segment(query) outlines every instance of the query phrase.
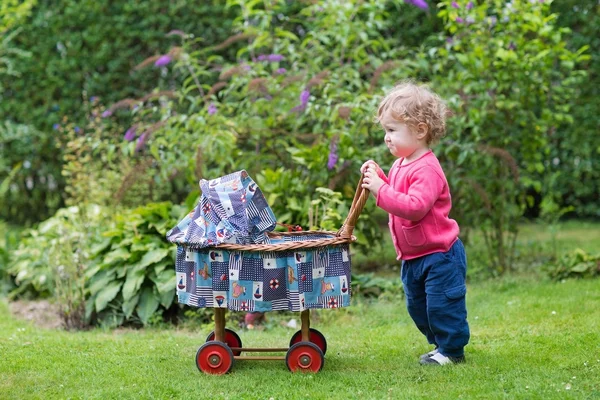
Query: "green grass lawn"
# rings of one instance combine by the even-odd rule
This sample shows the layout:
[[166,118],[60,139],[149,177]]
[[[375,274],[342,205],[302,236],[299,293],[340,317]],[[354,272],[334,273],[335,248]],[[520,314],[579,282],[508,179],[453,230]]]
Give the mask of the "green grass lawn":
[[[536,279],[511,277],[499,281],[478,283],[469,285],[468,306],[472,338],[466,350],[467,364],[447,367],[425,367],[418,364],[418,356],[430,349],[425,340],[413,325],[400,298],[391,301],[366,303],[353,298],[353,307],[337,310],[324,310],[313,315],[313,326],[324,333],[329,343],[324,369],[317,375],[290,374],[283,361],[237,361],[231,374],[220,376],[206,376],[196,369],[194,355],[212,327],[191,329],[101,330],[73,333],[43,329],[10,317],[6,302],[0,302],[0,399],[48,398],[136,399],[147,398],[246,399],[429,399],[437,398],[456,399],[600,399],[600,280],[553,282]],[[300,314],[273,314],[266,331],[239,331],[245,346],[285,346],[294,331],[279,325],[278,321]]]

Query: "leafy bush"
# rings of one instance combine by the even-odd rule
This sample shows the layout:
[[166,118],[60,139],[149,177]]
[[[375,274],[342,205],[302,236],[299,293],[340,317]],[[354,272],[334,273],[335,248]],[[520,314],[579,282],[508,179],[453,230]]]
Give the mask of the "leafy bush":
[[566,254],[559,259],[558,263],[548,266],[547,270],[550,277],[555,280],[561,280],[571,278],[592,278],[600,276],[600,254],[592,255],[580,249],[575,250]]
[[556,27],[556,15],[549,13],[549,5],[544,2],[494,0],[479,3],[442,1],[439,15],[443,18],[448,37],[439,37],[437,44],[424,49],[428,75],[436,88],[450,99],[455,116],[449,120],[450,139],[443,150],[443,158],[453,189],[455,210],[461,212],[457,216],[462,226],[480,228],[486,241],[489,255],[491,274],[501,274],[511,269],[518,226],[528,201],[528,191],[541,192],[544,169],[544,155],[550,151],[549,138],[556,127],[573,120],[570,114],[576,85],[583,82],[584,72],[577,69],[578,64],[586,60],[585,47],[575,51],[567,50],[565,40],[568,30]]
[[16,288],[10,293],[11,297],[27,297],[31,298],[46,297],[60,297],[65,286],[80,280],[81,274],[89,256],[88,248],[96,241],[102,225],[106,223],[104,211],[95,205],[84,209],[74,206],[67,208],[61,209],[51,218],[39,224],[37,228],[24,231],[17,250],[13,253],[8,271],[14,278]]
[[600,5],[596,2],[590,1],[563,0],[552,2],[552,10],[558,13],[557,25],[571,30],[567,46],[574,51],[584,46],[589,46],[590,59],[582,65],[588,72],[588,77],[583,84],[579,85],[577,93],[573,97],[574,106],[571,112],[575,123],[567,126],[560,124],[550,137],[551,151],[544,157],[549,179],[546,184],[546,193],[552,193],[562,207],[574,206],[574,213],[579,217],[592,217],[596,218],[600,216],[600,206],[597,201],[597,195],[600,191],[600,172],[595,162],[600,154],[600,136],[592,133],[600,131],[600,122],[597,116],[597,111],[600,107]]
[[11,226],[0,220],[0,295],[5,295],[14,288],[14,283],[8,271],[13,251],[18,247],[18,243],[20,231],[18,227]]
[[47,218],[48,208],[55,209],[62,203],[61,194],[57,189],[59,185],[54,164],[56,160],[55,141],[51,138],[46,136],[40,131],[28,125],[18,124],[6,121],[0,124],[0,183],[6,184],[6,189],[0,193],[0,218],[17,223],[28,224]]
[[104,239],[91,250],[91,255],[95,263],[84,272],[88,280],[89,296],[86,307],[86,315],[104,325],[117,326],[126,322],[147,324],[155,312],[168,310],[172,306],[175,295],[175,271],[174,267],[175,247],[165,239],[166,231],[172,228],[187,211],[168,202],[151,204],[117,216],[115,226],[102,234]]
[[[391,24],[387,18],[386,2],[357,2],[355,10],[332,3],[304,5],[288,18],[274,19],[271,15],[286,15],[289,10],[285,2],[276,2],[266,10],[261,4],[231,1],[231,6],[242,10],[235,26],[238,33],[222,44],[201,48],[193,41],[183,37],[172,74],[185,80],[179,91],[179,102],[165,101],[160,108],[138,108],[133,113],[142,121],[137,124],[137,144],[141,149],[137,156],[152,155],[158,165],[160,182],[165,185],[173,175],[184,175],[192,188],[200,178],[214,178],[243,168],[256,178],[281,222],[317,226],[310,214],[324,189],[341,194],[342,203],[335,207],[338,216],[330,222],[340,222],[354,193],[359,176],[359,167],[365,159],[372,157],[391,162],[372,117],[381,93],[375,94],[377,88],[409,75],[415,66],[411,62],[385,63],[406,55],[406,49],[392,46],[384,34]],[[381,236],[376,221],[362,217],[356,230],[370,239]],[[224,48],[238,46],[237,59],[234,63],[221,55]],[[363,214],[369,215],[375,206],[371,201]]]
[[376,276],[372,273],[366,273],[364,274],[353,274],[351,282],[352,292],[353,295],[361,296],[367,298],[383,299],[385,297],[392,297],[404,294],[402,283],[399,277],[392,279],[384,277]]
[[[178,84],[166,72],[165,68],[135,69],[147,57],[157,57],[171,46],[182,33],[195,35],[194,41],[208,44],[222,41],[229,33],[232,11],[216,0],[190,3],[179,1],[172,2],[88,0],[80,1],[2,1],[0,7],[0,36],[0,70],[1,84],[4,90],[0,89],[0,127],[8,120],[13,124],[7,128],[10,144],[6,144],[5,132],[0,132],[0,162],[8,166],[8,171],[24,160],[32,167],[22,169],[14,184],[19,186],[18,192],[11,192],[10,209],[0,208],[0,217],[14,223],[31,223],[46,219],[62,206],[61,195],[63,191],[61,148],[57,148],[55,127],[62,126],[66,120],[74,126],[84,126],[88,110],[81,104],[93,97],[109,105],[123,98],[139,98],[146,95],[161,81],[166,87]],[[19,79],[5,79],[4,68]],[[0,169],[0,182],[4,179],[6,171],[3,164]],[[19,135],[18,141],[13,140],[13,135]],[[5,36],[4,28],[10,28]],[[10,47],[3,46],[10,41]]]

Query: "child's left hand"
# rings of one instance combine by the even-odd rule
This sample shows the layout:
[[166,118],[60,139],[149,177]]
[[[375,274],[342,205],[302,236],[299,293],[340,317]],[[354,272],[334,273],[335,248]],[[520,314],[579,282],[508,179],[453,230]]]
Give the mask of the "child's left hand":
[[362,182],[362,187],[368,189],[376,198],[378,193],[378,192],[381,187],[385,182],[379,177],[376,170],[373,166],[369,165],[364,173],[363,184]]

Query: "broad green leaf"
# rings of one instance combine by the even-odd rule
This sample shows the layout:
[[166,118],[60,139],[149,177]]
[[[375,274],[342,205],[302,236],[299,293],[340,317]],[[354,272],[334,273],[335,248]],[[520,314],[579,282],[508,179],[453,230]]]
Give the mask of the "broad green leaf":
[[101,270],[90,279],[89,286],[90,293],[92,296],[96,295],[99,291],[105,287],[114,279],[115,275],[115,269],[105,269]]
[[169,253],[169,249],[157,249],[149,251],[145,254],[135,267],[137,269],[142,269],[152,264],[157,263],[167,256]]
[[130,254],[128,250],[122,247],[117,248],[117,249],[112,251],[104,256],[103,261],[106,264],[110,264],[116,261],[126,261],[130,256]]
[[113,281],[101,290],[98,293],[95,300],[95,306],[97,313],[105,309],[109,302],[113,300],[117,295],[121,289],[122,283],[117,281]]
[[173,290],[174,291],[169,291],[165,292],[160,295],[160,303],[166,310],[170,307],[173,302],[175,298],[175,291]]
[[156,287],[160,295],[161,294],[167,292],[175,292],[176,284],[176,278],[174,270],[171,269],[162,271],[160,275],[152,279],[156,285]]
[[139,293],[134,296],[133,296],[128,300],[123,302],[122,310],[126,318],[129,319],[133,313],[137,304],[138,304],[140,298],[140,294]]
[[174,261],[171,260],[171,259],[167,259],[155,264],[154,269],[155,274],[158,275],[168,266],[174,266]]
[[593,264],[592,263],[588,263],[582,262],[584,263],[579,263],[572,267],[571,270],[572,272],[581,273],[585,272],[589,270],[590,272],[593,268]]
[[145,270],[140,270],[130,269],[127,274],[127,277],[123,286],[123,297],[124,301],[127,301],[133,297],[137,293],[143,282],[145,277]]
[[145,287],[142,291],[139,303],[136,309],[138,315],[143,324],[147,324],[150,318],[158,308],[159,304],[159,300],[152,289],[153,288]]
[[92,257],[96,256],[105,250],[109,247],[111,243],[111,239],[109,238],[104,238],[101,242],[92,247],[90,251]]

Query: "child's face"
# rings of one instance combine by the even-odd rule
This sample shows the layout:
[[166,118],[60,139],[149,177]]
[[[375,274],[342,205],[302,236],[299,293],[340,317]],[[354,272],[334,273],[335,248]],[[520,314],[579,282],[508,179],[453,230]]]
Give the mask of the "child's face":
[[392,155],[399,157],[408,157],[416,150],[424,146],[421,139],[420,141],[416,133],[405,123],[394,119],[389,112],[385,112],[380,121],[382,126],[385,131],[385,142]]

